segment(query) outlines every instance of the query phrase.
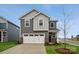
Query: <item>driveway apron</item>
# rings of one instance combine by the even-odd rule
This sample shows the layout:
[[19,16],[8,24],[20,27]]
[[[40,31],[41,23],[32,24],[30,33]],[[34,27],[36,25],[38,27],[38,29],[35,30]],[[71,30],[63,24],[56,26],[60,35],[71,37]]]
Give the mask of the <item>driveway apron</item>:
[[3,54],[46,54],[46,52],[44,44],[32,44],[28,43],[30,44],[21,44],[11,48],[0,53]]

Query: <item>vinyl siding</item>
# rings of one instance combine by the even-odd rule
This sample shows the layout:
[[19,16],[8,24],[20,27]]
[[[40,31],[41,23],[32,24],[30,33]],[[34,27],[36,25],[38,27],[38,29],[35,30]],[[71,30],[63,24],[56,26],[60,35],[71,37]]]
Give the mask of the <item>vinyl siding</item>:
[[[36,31],[48,31],[49,29],[49,17],[44,16],[44,15],[41,14],[39,15],[33,19],[33,30]],[[40,20],[44,21],[43,22],[43,26],[40,26],[39,23]]]
[[18,28],[10,23],[8,23],[8,31],[7,29],[8,33],[8,40],[18,40],[19,38],[19,28]]
[[[48,34],[49,35],[48,31],[33,31],[33,20],[30,21],[30,27],[26,27],[23,25],[22,24],[26,23],[25,22],[24,20],[21,20],[21,33],[21,37],[23,37],[23,34],[26,33],[45,33],[45,39],[49,39],[48,38]],[[47,41],[48,40],[46,40],[46,41]]]
[[28,20],[34,17],[38,12],[34,11],[31,12],[22,18],[23,19],[27,19]]
[[[49,30],[57,29],[56,28],[56,22],[52,21],[50,21],[49,24]],[[51,23],[53,23],[53,27],[51,27]]]
[[[21,35],[26,32],[27,33],[33,32],[33,24],[32,17],[36,15],[38,12],[34,11],[31,12],[20,20],[21,31]],[[30,26],[28,27],[25,26],[25,22],[26,24],[25,20],[30,20]]]
[[[33,17],[38,13],[34,11],[32,12],[20,19],[21,33],[21,39],[22,37],[21,41],[23,38],[23,34],[26,33],[39,33],[37,34],[42,33],[46,34],[45,35],[45,43],[49,42],[49,31],[51,28],[51,30],[56,28],[56,24],[55,22],[55,27],[53,28],[50,27],[50,22],[51,24],[49,17],[45,17],[47,16],[41,14],[32,19],[32,17]],[[25,24],[25,20],[29,20],[30,22],[30,27],[26,27]],[[41,28],[39,25],[39,20],[43,20],[43,26]]]

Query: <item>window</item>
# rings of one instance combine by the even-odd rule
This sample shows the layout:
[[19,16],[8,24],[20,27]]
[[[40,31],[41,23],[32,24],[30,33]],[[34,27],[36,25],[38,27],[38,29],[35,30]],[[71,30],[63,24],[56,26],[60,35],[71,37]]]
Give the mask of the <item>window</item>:
[[24,36],[28,36],[26,33]]
[[30,26],[30,22],[26,20],[26,27],[29,27]]
[[6,29],[6,23],[0,23],[0,29]]
[[35,36],[38,36],[36,33]]
[[42,26],[43,26],[43,20],[39,20],[39,25]]
[[30,36],[33,36],[31,33]]
[[40,34],[40,36],[45,36],[42,34]]
[[54,23],[51,23],[51,27],[54,27]]

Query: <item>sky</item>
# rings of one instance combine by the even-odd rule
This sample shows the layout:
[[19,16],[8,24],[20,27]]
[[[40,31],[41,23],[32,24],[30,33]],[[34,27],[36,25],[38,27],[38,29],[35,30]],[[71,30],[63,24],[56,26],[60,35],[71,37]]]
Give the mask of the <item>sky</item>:
[[60,31],[59,32],[58,36],[61,37],[63,37],[63,32],[61,28],[63,24],[61,21],[63,18],[63,9],[64,7],[64,11],[67,17],[68,14],[67,20],[68,18],[68,23],[67,21],[68,25],[67,23],[68,29],[67,30],[68,34],[67,32],[67,37],[71,37],[72,35],[75,36],[79,34],[79,5],[77,4],[67,4],[63,5],[59,4],[0,4],[0,16],[1,16],[12,22],[17,25],[20,26],[20,22],[19,18],[31,10],[34,9],[38,10],[43,13],[49,16],[50,18],[51,16],[51,20],[58,20],[57,27]]

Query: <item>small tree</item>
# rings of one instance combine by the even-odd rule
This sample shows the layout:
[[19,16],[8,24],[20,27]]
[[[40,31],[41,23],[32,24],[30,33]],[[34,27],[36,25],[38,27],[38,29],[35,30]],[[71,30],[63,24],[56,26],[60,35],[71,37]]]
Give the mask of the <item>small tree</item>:
[[70,20],[69,17],[71,16],[69,14],[65,12],[64,5],[62,5],[62,12],[63,18],[60,20],[62,24],[62,26],[60,27],[63,32],[64,36],[63,34],[64,40],[64,48],[66,48],[66,42],[68,31],[69,27],[70,28],[69,24]]
[[60,30],[62,31],[64,39],[64,48],[60,48],[56,49],[57,52],[62,53],[68,53],[66,54],[71,53],[70,49],[67,49],[66,46],[66,41],[68,33],[68,29],[69,30],[71,26],[69,26],[70,21],[69,17],[71,16],[69,14],[65,12],[64,6],[62,6],[62,13],[63,11],[62,15],[63,15],[62,19],[60,19],[62,26],[61,24]]

